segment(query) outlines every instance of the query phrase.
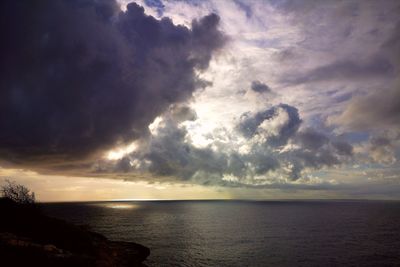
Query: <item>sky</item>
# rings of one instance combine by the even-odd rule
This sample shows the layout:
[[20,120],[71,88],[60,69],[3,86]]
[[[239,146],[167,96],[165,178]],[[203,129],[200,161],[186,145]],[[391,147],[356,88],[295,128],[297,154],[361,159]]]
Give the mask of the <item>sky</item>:
[[70,201],[135,199],[400,199],[400,1],[318,1],[238,0],[226,1],[98,0],[6,1],[0,3],[2,41],[0,47],[3,55],[0,64],[0,184],[9,179],[23,184],[35,191],[39,201]]

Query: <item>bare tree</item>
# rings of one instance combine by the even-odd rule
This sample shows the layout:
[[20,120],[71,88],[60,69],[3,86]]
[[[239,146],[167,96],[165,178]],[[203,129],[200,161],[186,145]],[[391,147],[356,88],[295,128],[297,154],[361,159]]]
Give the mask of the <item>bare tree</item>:
[[13,200],[15,202],[22,204],[34,204],[35,202],[35,196],[34,192],[32,192],[26,187],[13,181],[11,181],[7,179],[6,184],[1,187],[0,191],[3,197],[6,198]]

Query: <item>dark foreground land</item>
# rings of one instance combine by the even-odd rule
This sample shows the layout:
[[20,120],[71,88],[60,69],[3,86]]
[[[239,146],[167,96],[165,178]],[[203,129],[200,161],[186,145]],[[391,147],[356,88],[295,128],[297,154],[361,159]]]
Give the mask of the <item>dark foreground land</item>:
[[0,266],[42,266],[88,266],[104,267],[145,266],[142,262],[149,256],[150,252],[148,248],[136,243],[112,241],[97,233],[92,232],[82,227],[73,225],[61,220],[53,218],[43,215],[38,207],[34,205],[19,204],[1,197],[0,202]]

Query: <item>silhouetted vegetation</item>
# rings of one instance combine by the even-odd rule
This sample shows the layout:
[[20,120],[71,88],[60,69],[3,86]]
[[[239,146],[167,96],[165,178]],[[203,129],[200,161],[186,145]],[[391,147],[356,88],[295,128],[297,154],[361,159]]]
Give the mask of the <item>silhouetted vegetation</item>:
[[6,179],[6,184],[2,186],[0,190],[2,195],[2,197],[9,199],[17,203],[22,204],[34,204],[35,202],[35,193],[30,191],[27,187],[24,186],[13,181],[7,180]]

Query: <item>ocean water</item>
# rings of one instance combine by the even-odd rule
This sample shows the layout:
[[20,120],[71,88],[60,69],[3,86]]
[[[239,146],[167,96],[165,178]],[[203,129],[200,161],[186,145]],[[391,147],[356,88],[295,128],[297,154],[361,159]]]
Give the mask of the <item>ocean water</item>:
[[155,266],[400,266],[400,202],[380,201],[141,201],[136,202],[111,202],[48,204],[42,204],[43,211],[52,216],[62,218],[74,223],[89,225],[93,230],[101,233],[113,240],[133,241],[148,246],[151,250],[151,255],[145,263],[150,267]]

